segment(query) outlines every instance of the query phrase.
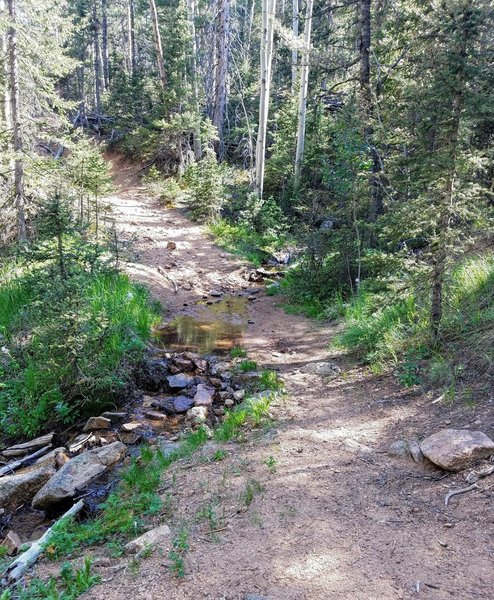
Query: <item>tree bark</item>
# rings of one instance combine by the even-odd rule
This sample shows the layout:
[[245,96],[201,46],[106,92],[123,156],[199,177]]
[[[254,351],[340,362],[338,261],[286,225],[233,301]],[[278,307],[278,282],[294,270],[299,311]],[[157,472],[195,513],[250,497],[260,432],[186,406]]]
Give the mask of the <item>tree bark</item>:
[[95,94],[95,111],[98,125],[101,125],[101,67],[100,34],[100,24],[98,16],[96,0],[93,0],[92,24],[93,32],[93,48],[94,58],[93,62],[94,66]]
[[18,66],[17,35],[16,24],[16,0],[7,0],[8,11],[10,22],[7,34],[7,43],[9,58],[9,65],[10,71],[9,75],[11,123],[12,129],[12,142],[15,155],[14,166],[14,187],[15,203],[17,214],[17,233],[19,242],[24,244],[27,240],[27,233],[25,211],[24,177],[23,148],[20,107],[19,77]]
[[227,101],[227,79],[229,59],[229,16],[230,11],[229,0],[219,0],[219,8],[218,15],[219,21],[217,39],[217,49],[218,63],[216,71],[215,100],[213,114],[213,124],[218,131],[219,141],[215,144],[218,157],[222,158],[224,151],[224,136],[223,138]]
[[166,90],[167,82],[165,70],[164,65],[164,59],[163,55],[162,46],[161,35],[159,29],[159,25],[157,11],[155,0],[149,0],[149,5],[150,9],[155,43],[156,56],[157,60],[159,75],[160,82],[163,92]]
[[384,208],[380,174],[381,174],[381,163],[380,158],[374,143],[374,132],[373,123],[374,111],[370,73],[371,27],[371,0],[361,0],[360,17],[360,77],[361,115],[363,126],[363,131],[364,139],[368,147],[372,163],[372,169],[370,178],[371,198],[370,220],[374,221],[379,215],[383,213]]
[[[297,42],[299,33],[299,0],[292,0],[292,30],[294,41]],[[298,51],[296,46],[292,50],[292,62],[291,77],[292,93],[294,93],[296,88],[297,77],[298,55]]]
[[259,120],[256,149],[256,171],[255,184],[258,194],[262,199],[264,182],[265,159],[267,132],[267,122],[268,118],[273,48],[274,22],[276,0],[263,0],[262,15],[261,49],[260,52],[260,91]]
[[103,74],[103,78],[105,90],[109,88],[110,81],[108,37],[108,25],[107,4],[108,0],[101,0],[102,18],[102,54]]
[[[187,0],[187,9],[188,13],[189,29],[191,40],[191,72],[192,86],[194,110],[196,114],[196,118],[199,119],[199,97],[197,77],[197,45],[195,23],[196,7],[195,0]],[[200,160],[202,153],[200,130],[198,128],[193,134],[194,137],[193,142],[195,159]]]
[[135,76],[137,72],[136,40],[135,39],[135,17],[134,0],[128,0],[127,8],[128,48],[128,67],[131,77]]
[[312,24],[313,0],[307,0],[307,4],[305,17],[304,40],[304,44],[301,67],[298,116],[298,121],[297,142],[295,160],[295,183],[297,186],[300,181],[305,141],[305,129],[309,71],[311,32]]

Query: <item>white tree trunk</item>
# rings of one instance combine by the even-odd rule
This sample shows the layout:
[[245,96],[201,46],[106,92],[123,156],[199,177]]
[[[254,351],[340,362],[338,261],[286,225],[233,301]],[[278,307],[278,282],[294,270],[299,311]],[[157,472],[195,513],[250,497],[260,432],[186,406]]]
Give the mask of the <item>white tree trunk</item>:
[[[294,41],[298,41],[299,29],[299,0],[292,0],[292,30]],[[292,50],[292,70],[291,74],[292,92],[294,92],[296,88],[297,74],[298,52],[296,45]]]
[[301,65],[298,118],[297,142],[295,160],[295,182],[297,185],[300,180],[304,150],[305,140],[305,131],[308,87],[309,69],[310,47],[312,22],[313,0],[307,0],[307,5],[306,9],[304,35],[304,44]]
[[219,142],[217,145],[217,153],[220,158],[222,157],[224,148],[223,139],[223,133],[227,102],[227,80],[229,60],[229,38],[230,34],[229,27],[230,9],[229,0],[219,0],[219,25],[217,37],[217,46],[218,62],[216,74],[215,98],[213,116],[213,123],[218,132]]
[[18,70],[17,38],[16,21],[16,0],[7,0],[7,4],[10,23],[7,34],[7,42],[9,61],[10,119],[12,130],[12,141],[15,154],[14,171],[14,186],[15,202],[17,213],[17,231],[19,242],[24,243],[27,241],[27,234],[25,214],[24,173],[24,165],[22,156],[23,148],[20,107],[19,75]]
[[[191,75],[192,81],[193,101],[196,118],[199,119],[199,98],[197,74],[197,44],[195,24],[196,8],[195,0],[187,0],[187,5],[189,29],[191,40]],[[194,133],[194,155],[196,160],[200,160],[202,153],[201,141],[199,127]]]
[[267,129],[267,124],[269,109],[269,103],[273,49],[274,23],[276,0],[263,0],[262,15],[262,26],[260,60],[260,91],[259,120],[256,149],[256,172],[255,183],[257,191],[261,198],[263,194]]
[[164,59],[163,55],[162,46],[161,35],[159,29],[159,25],[157,11],[155,0],[149,0],[149,6],[151,11],[151,15],[154,35],[155,43],[156,55],[158,66],[159,76],[162,89],[164,92],[166,89],[166,83],[167,85],[166,75],[164,67]]
[[136,47],[135,36],[135,23],[134,4],[133,0],[128,0],[127,7],[127,35],[128,39],[127,43],[128,47],[128,70],[132,78],[136,75],[137,69]]

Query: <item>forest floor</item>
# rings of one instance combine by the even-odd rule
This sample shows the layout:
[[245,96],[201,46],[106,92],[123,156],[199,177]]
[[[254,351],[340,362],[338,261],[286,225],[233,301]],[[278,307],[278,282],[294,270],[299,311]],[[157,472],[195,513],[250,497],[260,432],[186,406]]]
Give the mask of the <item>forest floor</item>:
[[[434,403],[434,396],[401,388],[391,375],[377,375],[328,349],[335,327],[284,313],[276,299],[261,292],[248,304],[249,324],[241,344],[262,367],[277,369],[286,382],[287,398],[272,409],[276,419],[274,431],[249,435],[247,443],[225,443],[226,459],[219,461],[196,461],[193,465],[177,463],[170,469],[167,496],[172,530],[185,526],[190,530],[183,578],[170,574],[168,551],[156,553],[131,566],[127,559],[96,559],[95,568],[105,581],[83,596],[92,599],[243,600],[249,593],[270,600],[363,600],[409,598],[494,599],[494,551],[493,484],[486,479],[478,490],[452,498],[448,507],[443,502],[448,489],[466,487],[462,474],[447,474],[426,463],[389,455],[389,445],[400,439],[419,439],[444,427],[475,428],[493,435],[492,407]],[[154,296],[163,303],[169,316],[193,313],[213,288],[236,293],[246,287],[242,260],[219,249],[202,227],[188,220],[179,210],[160,207],[139,183],[134,168],[113,155],[117,190],[111,198],[120,236],[133,241],[134,256],[126,267],[133,277],[149,286]],[[308,364],[331,360],[340,366],[343,374],[331,380],[308,372]],[[176,243],[176,249],[166,249],[169,241]]]

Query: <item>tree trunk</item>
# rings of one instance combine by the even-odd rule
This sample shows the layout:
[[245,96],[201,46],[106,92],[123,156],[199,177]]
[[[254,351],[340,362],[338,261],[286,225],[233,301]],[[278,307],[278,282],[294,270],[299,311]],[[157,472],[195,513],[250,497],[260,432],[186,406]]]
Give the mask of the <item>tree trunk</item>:
[[312,22],[313,0],[307,0],[307,4],[305,17],[304,44],[301,67],[298,116],[298,121],[297,142],[295,160],[295,183],[297,186],[300,181],[303,157],[305,141],[305,130],[309,69],[311,32]]
[[131,77],[135,76],[137,72],[136,42],[135,37],[135,19],[134,0],[128,0],[127,9],[127,20],[128,48],[128,66]]
[[256,149],[256,171],[255,184],[258,194],[262,198],[263,193],[267,128],[271,79],[271,73],[273,49],[274,23],[276,0],[263,0],[262,15],[261,49],[260,52],[260,91],[259,120]]
[[10,118],[12,129],[12,141],[15,154],[14,169],[14,186],[15,204],[17,212],[17,233],[19,242],[24,243],[27,241],[27,234],[25,212],[24,177],[23,148],[20,107],[19,77],[18,66],[17,41],[16,20],[16,0],[7,0],[7,4],[10,23],[7,34],[7,43],[9,59],[9,66],[10,109],[11,113]]
[[97,10],[96,0],[93,0],[92,26],[93,30],[93,37],[94,69],[95,89],[94,87],[95,95],[95,111],[98,125],[101,125],[101,60],[100,41],[99,37],[100,33],[100,25]]
[[230,11],[229,0],[219,0],[219,22],[217,40],[217,47],[218,63],[216,71],[215,100],[213,114],[213,124],[216,128],[218,132],[219,140],[216,145],[216,151],[219,158],[222,158],[224,151],[224,144],[223,133],[227,102],[227,78],[229,58],[229,13]]
[[164,93],[166,89],[167,81],[165,72],[161,38],[160,32],[156,5],[155,0],[149,0],[149,5],[151,13],[155,44],[156,55],[158,66],[159,75],[161,87]]
[[383,213],[383,196],[380,177],[381,170],[381,163],[380,158],[374,143],[374,133],[373,124],[374,110],[370,74],[371,25],[371,0],[361,0],[360,23],[360,77],[361,113],[364,139],[368,147],[372,162],[372,169],[370,177],[371,199],[370,220],[374,221],[379,215]]
[[[196,114],[196,118],[199,119],[199,98],[197,76],[197,45],[195,25],[195,17],[196,11],[195,4],[195,0],[187,0],[187,6],[189,26],[191,41],[191,70],[192,86],[194,110]],[[202,153],[200,131],[197,129],[194,133],[194,155],[196,160],[200,160]]]
[[109,66],[108,32],[108,27],[107,4],[108,0],[101,0],[102,16],[102,54],[103,74],[103,78],[105,90],[109,88],[110,81]]
[[458,144],[465,85],[465,64],[467,57],[467,44],[472,31],[470,20],[472,13],[471,9],[472,1],[468,0],[462,12],[462,25],[460,45],[458,49],[458,69],[456,73],[454,92],[451,97],[450,114],[450,121],[445,150],[448,167],[443,190],[440,207],[441,213],[439,217],[437,241],[434,248],[433,261],[430,320],[431,326],[431,335],[434,345],[438,343],[440,335],[440,327],[443,314],[443,288],[447,265],[448,243],[450,236],[456,234],[451,230],[450,221],[454,213],[454,190],[456,175]]
[[[299,33],[299,0],[292,0],[292,30],[294,41],[297,42]],[[296,46],[292,50],[292,62],[291,77],[292,93],[294,93],[296,88],[297,75],[298,57],[298,51]]]

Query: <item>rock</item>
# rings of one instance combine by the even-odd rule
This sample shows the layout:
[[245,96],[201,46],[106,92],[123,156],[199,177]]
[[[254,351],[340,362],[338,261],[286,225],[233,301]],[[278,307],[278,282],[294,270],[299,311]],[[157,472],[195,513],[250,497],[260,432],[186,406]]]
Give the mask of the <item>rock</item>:
[[176,413],[174,402],[176,398],[170,397],[157,397],[151,404],[152,407],[157,408],[163,411],[168,415],[172,415]]
[[335,377],[341,374],[341,370],[335,363],[331,362],[319,362],[317,363],[312,363],[308,365],[304,368],[304,371],[310,373],[322,376],[331,376]]
[[2,450],[1,454],[6,457],[13,457],[22,456],[33,452],[41,448],[51,444],[53,441],[54,433],[50,433],[25,443],[15,445],[3,450]]
[[402,440],[398,440],[390,445],[388,452],[389,456],[400,457],[405,457],[409,456],[409,451],[408,446],[406,442]]
[[156,401],[155,397],[147,395],[143,395],[142,406],[145,408],[149,408],[153,406]]
[[137,538],[129,542],[125,547],[127,553],[135,553],[147,549],[164,548],[171,545],[171,533],[170,529],[166,524],[149,531]]
[[139,422],[130,422],[123,424],[121,428],[123,432],[132,432],[137,429],[143,425]]
[[103,417],[110,420],[112,425],[113,425],[125,419],[127,415],[127,413],[123,412],[111,412],[107,411],[107,412],[102,413],[101,417]]
[[169,389],[174,390],[184,389],[190,385],[194,382],[194,378],[188,375],[182,374],[178,374],[176,375],[168,376],[166,379]]
[[482,459],[486,459],[494,454],[494,442],[486,435],[482,432],[476,431],[448,429],[444,429],[424,439],[420,444],[420,449],[425,457],[438,466],[449,471],[459,471]]
[[187,419],[192,420],[197,424],[203,423],[207,420],[208,414],[208,410],[206,406],[195,406],[187,411],[186,415]]
[[319,229],[322,231],[328,231],[332,229],[335,223],[334,220],[330,219],[326,219],[320,224]]
[[408,441],[408,449],[412,458],[416,463],[420,462],[424,460],[424,457],[419,444],[416,440],[412,440]]
[[210,292],[210,296],[215,297],[220,297],[224,294],[221,291],[212,289]]
[[181,372],[179,368],[177,366],[173,365],[172,364],[169,368],[169,373],[173,375],[176,375],[180,373]]
[[233,399],[237,402],[239,403],[242,402],[245,397],[245,390],[241,389],[241,390],[234,391],[233,395]]
[[197,387],[197,391],[194,397],[193,402],[195,407],[204,406],[211,406],[213,402],[213,398],[215,393],[215,389],[205,384],[199,384]]
[[171,442],[166,438],[162,436],[157,436],[156,443],[165,457],[166,458],[172,454],[178,451],[180,447],[180,442]]
[[154,359],[150,360],[147,360],[141,368],[138,373],[137,379],[139,387],[143,389],[155,392],[159,391],[159,390],[169,373],[168,374],[169,361],[165,359]]
[[178,396],[173,399],[173,404],[175,412],[180,413],[184,413],[188,411],[194,404],[194,400],[192,398],[185,396]]
[[174,359],[173,358],[173,363],[180,371],[185,372],[191,371],[194,369],[194,365],[192,361],[184,358],[178,357]]
[[46,454],[36,460],[33,464],[44,464],[50,462],[59,466],[57,463],[58,455],[66,456],[67,449],[64,447],[60,447],[52,450]]
[[225,400],[224,405],[225,407],[229,408],[234,406],[235,404],[234,400],[230,398],[229,398]]
[[165,420],[167,419],[166,415],[157,411],[151,410],[149,409],[144,411],[144,415],[148,418],[155,420]]
[[256,594],[251,594],[249,593],[244,595],[244,600],[269,600],[264,596],[263,596]]
[[2,541],[1,546],[7,549],[7,554],[10,556],[17,554],[22,545],[21,539],[18,534],[14,530],[10,530],[7,534],[4,540]]
[[51,478],[57,472],[53,463],[49,463],[35,468],[29,468],[28,470],[22,471],[14,475],[10,475],[0,478],[0,506],[4,508],[15,508],[31,500],[35,495]]
[[63,500],[73,498],[90,483],[105,472],[124,457],[127,449],[123,443],[118,441],[101,448],[96,448],[78,455],[70,460],[41,488],[33,499],[32,506],[36,509],[44,509]]
[[219,362],[213,365],[212,364],[210,371],[213,376],[225,374],[229,371],[229,364],[225,362]]
[[111,420],[102,416],[97,417],[90,417],[83,428],[83,432],[89,432],[93,430],[108,429],[111,424]]
[[215,387],[221,388],[224,384],[224,383],[221,379],[212,377],[211,379],[210,377],[210,383]]
[[136,444],[141,440],[142,436],[142,434],[134,431],[132,432],[122,432],[120,435],[120,440],[125,444],[131,445]]
[[194,357],[196,358],[192,358],[192,361],[196,369],[201,372],[205,372],[208,368],[208,364],[206,360],[205,359]]
[[176,243],[172,241],[168,241],[166,246],[167,250],[175,250],[177,248],[177,244]]

